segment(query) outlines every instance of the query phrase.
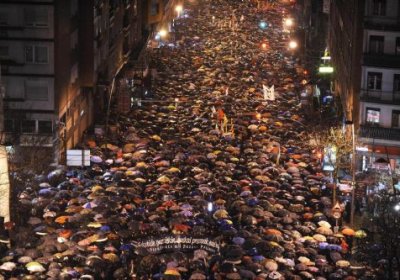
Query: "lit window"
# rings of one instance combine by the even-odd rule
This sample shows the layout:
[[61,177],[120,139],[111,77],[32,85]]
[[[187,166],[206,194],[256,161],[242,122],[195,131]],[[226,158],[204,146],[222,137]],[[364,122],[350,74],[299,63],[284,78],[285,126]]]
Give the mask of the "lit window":
[[25,49],[25,59],[26,63],[43,64],[47,64],[49,59],[48,56],[48,47],[46,46],[26,46]]
[[372,124],[379,124],[380,116],[380,109],[376,108],[367,108],[366,111],[366,122]]
[[367,86],[369,90],[381,90],[382,88],[382,73],[376,72],[368,72],[367,81]]

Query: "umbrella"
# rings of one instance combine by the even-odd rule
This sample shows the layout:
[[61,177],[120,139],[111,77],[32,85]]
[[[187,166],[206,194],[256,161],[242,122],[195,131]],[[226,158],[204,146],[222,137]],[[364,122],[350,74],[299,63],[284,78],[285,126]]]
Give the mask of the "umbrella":
[[30,217],[28,221],[28,224],[33,225],[37,225],[43,222],[42,221],[40,218],[34,217]]
[[354,237],[359,238],[363,238],[367,237],[367,233],[363,230],[357,230],[354,235]]
[[314,236],[313,234],[313,237],[316,241],[321,242],[326,242],[326,237],[323,235],[319,234],[315,234]]
[[43,272],[47,270],[38,262],[34,261],[32,262],[30,262],[25,265],[27,266],[25,266],[28,271],[33,272]]
[[268,270],[271,271],[276,271],[278,270],[278,266],[277,262],[271,259],[265,259],[263,262],[264,267]]
[[348,267],[350,266],[350,262],[345,260],[340,260],[336,262],[336,266],[341,267]]
[[349,228],[346,228],[342,230],[342,234],[345,235],[349,236],[353,236],[355,235],[355,231],[353,229]]
[[56,223],[60,224],[64,224],[69,221],[70,216],[60,216],[56,218],[55,221]]
[[328,235],[333,235],[333,231],[329,228],[324,227],[321,227],[317,228],[316,232],[323,235],[330,236]]
[[94,163],[102,163],[103,161],[103,159],[99,156],[92,155],[90,158],[90,161]]
[[0,266],[0,270],[9,271],[11,271],[15,269],[16,268],[16,264],[13,262],[5,262]]

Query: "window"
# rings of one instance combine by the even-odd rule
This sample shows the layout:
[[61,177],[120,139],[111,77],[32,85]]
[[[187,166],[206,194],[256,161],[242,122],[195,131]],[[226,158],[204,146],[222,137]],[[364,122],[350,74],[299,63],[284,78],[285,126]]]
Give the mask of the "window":
[[393,91],[396,92],[400,92],[400,74],[394,74],[394,80]]
[[4,122],[4,131],[7,132],[14,132],[15,128],[14,121],[10,119],[5,119]]
[[150,15],[152,16],[156,16],[159,12],[159,8],[160,9],[158,0],[152,0],[151,3]]
[[3,46],[5,45],[1,46],[0,44],[0,58],[7,58],[9,55],[9,47],[7,46]]
[[25,26],[34,27],[48,27],[48,11],[46,7],[34,7],[30,8],[24,8],[24,18]]
[[48,84],[46,81],[36,80],[27,80],[25,83],[25,97],[27,100],[42,101],[47,101],[48,99]]
[[378,108],[368,108],[367,106],[366,111],[366,122],[370,124],[379,124],[380,114],[380,109]]
[[24,133],[35,133],[36,131],[36,121],[34,120],[22,120],[21,123],[21,132]]
[[43,64],[47,64],[49,59],[48,56],[48,47],[46,46],[26,46],[25,49],[25,59],[26,63]]
[[71,11],[71,16],[73,16],[77,13],[78,9],[78,0],[71,0],[71,7],[70,5]]
[[3,11],[1,11],[0,14],[0,26],[3,26],[8,25],[8,19],[7,12]]
[[398,37],[396,38],[395,53],[396,55],[400,55],[400,37]]
[[383,16],[386,15],[386,0],[373,0],[372,5],[372,9],[373,15],[379,16]]
[[400,111],[398,110],[393,110],[392,113],[392,127],[395,128],[400,128]]
[[368,72],[367,80],[367,84],[368,90],[381,90],[382,88],[382,73],[376,72]]
[[52,125],[52,121],[38,121],[38,132],[41,133],[49,134],[53,132]]
[[369,48],[369,52],[371,53],[382,54],[384,51],[384,36],[377,36],[371,35],[373,36],[370,36]]

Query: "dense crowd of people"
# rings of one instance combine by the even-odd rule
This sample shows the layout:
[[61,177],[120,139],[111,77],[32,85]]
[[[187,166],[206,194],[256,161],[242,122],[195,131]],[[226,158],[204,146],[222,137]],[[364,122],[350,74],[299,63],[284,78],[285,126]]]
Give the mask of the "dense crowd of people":
[[[158,77],[154,86],[154,100],[137,106],[128,114],[117,118],[118,136],[107,143],[101,143],[94,138],[85,143],[91,150],[91,164],[90,168],[58,169],[45,176],[40,176],[19,195],[19,208],[26,223],[10,237],[12,244],[0,261],[0,275],[5,279],[291,279],[377,279],[372,269],[350,265],[349,257],[354,230],[343,227],[334,232],[334,220],[331,216],[332,198],[326,186],[329,180],[321,170],[319,158],[312,154],[307,142],[307,128],[303,119],[298,95],[302,88],[302,72],[293,52],[287,49],[289,35],[282,31],[282,19],[290,14],[289,7],[278,3],[263,9],[250,1],[215,0],[209,1],[187,1],[183,15],[174,22],[174,42],[162,37],[160,50],[153,50],[152,57],[157,65]],[[219,245],[216,253],[202,246],[187,250],[169,250],[165,247],[155,254],[141,241],[156,240],[167,236],[201,238]],[[263,85],[269,89],[273,86],[273,98],[264,98]],[[260,21],[267,25],[260,28]]]

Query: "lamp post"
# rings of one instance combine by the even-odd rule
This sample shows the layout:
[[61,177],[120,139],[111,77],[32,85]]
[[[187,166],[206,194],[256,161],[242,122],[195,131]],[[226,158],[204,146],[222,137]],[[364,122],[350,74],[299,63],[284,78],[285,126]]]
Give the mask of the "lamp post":
[[352,121],[347,121],[346,120],[345,125],[350,125],[351,127],[352,147],[352,159],[351,163],[352,177],[352,185],[351,204],[350,223],[353,228],[354,222],[355,200],[355,193],[356,185],[355,181],[356,163],[356,156],[355,151],[356,153],[355,145],[355,141],[354,122]]

